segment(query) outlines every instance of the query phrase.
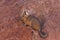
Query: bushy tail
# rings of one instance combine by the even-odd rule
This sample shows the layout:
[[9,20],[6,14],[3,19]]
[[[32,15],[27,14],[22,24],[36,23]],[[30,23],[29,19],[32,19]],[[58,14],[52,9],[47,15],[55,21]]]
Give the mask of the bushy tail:
[[42,32],[39,32],[40,37],[45,38],[47,38],[48,34],[44,32],[40,31]]

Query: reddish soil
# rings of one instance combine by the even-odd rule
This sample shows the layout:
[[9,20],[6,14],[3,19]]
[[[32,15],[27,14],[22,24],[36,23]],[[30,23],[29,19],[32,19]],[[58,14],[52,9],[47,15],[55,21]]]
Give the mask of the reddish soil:
[[[0,0],[0,40],[60,40],[60,0]],[[25,8],[29,9],[31,11],[32,15],[34,15],[37,16],[40,19],[40,17],[43,17],[41,16],[43,14],[45,15],[45,19],[46,19],[45,25],[44,25],[44,31],[48,33],[48,37],[44,39],[39,36],[38,32],[35,31],[29,27],[26,27],[22,23],[21,21],[17,21],[17,18],[20,16],[21,13],[22,13],[22,9]],[[34,34],[32,34],[32,30],[34,31]],[[35,34],[35,35],[34,34]],[[35,38],[34,38],[35,37]]]

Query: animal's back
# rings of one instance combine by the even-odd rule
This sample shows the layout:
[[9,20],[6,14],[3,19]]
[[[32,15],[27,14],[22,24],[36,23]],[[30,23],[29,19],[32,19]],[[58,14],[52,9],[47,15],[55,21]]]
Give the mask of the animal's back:
[[31,26],[34,30],[40,31],[41,29],[41,25],[39,19],[37,17],[30,15],[28,17],[29,22],[30,20]]

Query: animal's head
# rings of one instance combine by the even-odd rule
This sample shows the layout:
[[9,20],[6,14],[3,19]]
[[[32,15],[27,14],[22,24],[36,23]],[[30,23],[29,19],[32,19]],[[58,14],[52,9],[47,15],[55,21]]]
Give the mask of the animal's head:
[[23,10],[23,12],[21,16],[24,17],[28,17],[30,15],[28,10],[24,9],[26,10]]

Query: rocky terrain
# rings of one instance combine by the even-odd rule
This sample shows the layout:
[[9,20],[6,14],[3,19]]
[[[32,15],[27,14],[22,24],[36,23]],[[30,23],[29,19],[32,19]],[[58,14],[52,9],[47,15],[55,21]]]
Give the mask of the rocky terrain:
[[[60,0],[0,0],[0,40],[60,40]],[[29,27],[25,27],[22,23],[22,22],[17,20],[18,16],[19,17],[23,10],[21,9],[25,8],[29,10],[30,10],[31,14],[37,16],[40,20],[40,17],[43,17],[41,16],[42,14],[45,15],[46,23],[45,21],[43,32],[44,30],[47,34],[48,32],[48,37],[46,38],[41,38],[38,33],[39,32],[34,31],[34,30]],[[34,33],[33,35],[32,29],[34,32]]]

